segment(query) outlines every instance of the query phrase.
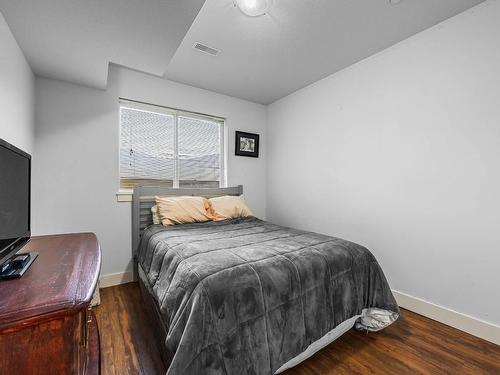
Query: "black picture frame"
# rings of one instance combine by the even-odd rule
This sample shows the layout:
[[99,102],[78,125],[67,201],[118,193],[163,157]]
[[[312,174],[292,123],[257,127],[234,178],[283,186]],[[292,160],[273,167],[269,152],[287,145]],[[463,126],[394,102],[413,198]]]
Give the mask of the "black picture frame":
[[250,133],[237,131],[235,133],[235,155],[240,156],[252,157],[257,158],[259,157],[259,134]]

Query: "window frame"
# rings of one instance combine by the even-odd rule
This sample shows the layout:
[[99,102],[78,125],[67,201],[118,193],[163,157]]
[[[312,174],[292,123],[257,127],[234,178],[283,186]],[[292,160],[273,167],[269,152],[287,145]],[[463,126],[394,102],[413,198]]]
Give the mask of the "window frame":
[[118,101],[118,125],[119,129],[118,146],[118,183],[119,189],[116,195],[118,202],[132,202],[133,188],[122,188],[121,181],[121,164],[120,155],[122,134],[121,117],[121,108],[127,108],[140,111],[156,113],[162,115],[174,116],[174,153],[175,157],[174,170],[173,188],[179,188],[179,171],[178,140],[179,136],[178,129],[178,123],[179,117],[184,117],[201,120],[213,121],[219,123],[219,130],[220,152],[219,158],[220,168],[220,180],[219,185],[221,188],[227,186],[226,156],[226,118],[207,114],[147,103],[120,97]]

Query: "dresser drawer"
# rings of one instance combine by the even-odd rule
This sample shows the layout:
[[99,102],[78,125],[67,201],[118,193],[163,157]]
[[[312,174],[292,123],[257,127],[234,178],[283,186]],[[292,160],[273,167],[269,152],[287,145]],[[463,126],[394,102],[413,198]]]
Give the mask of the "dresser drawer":
[[90,310],[90,318],[87,324],[87,340],[88,346],[87,355],[87,364],[86,368],[85,375],[100,375],[100,341],[97,322],[94,312]]
[[63,315],[56,317],[52,317],[44,321],[40,321],[35,324],[23,324],[0,333],[0,375],[20,375],[49,374],[54,375],[81,374],[81,347],[77,344],[81,332],[79,314]]
[[97,323],[95,314],[90,306],[80,313],[80,321],[81,333],[80,340],[81,344],[80,353],[80,363],[79,365],[81,374],[100,374],[100,356],[99,337]]
[[81,314],[81,344],[84,348],[88,346],[88,335],[89,327],[92,322],[95,318],[91,307],[89,305]]

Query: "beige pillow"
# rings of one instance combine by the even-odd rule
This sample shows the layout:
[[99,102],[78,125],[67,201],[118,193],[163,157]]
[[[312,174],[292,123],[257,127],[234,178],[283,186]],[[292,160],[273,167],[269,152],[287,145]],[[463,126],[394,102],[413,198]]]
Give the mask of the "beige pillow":
[[217,221],[230,219],[235,218],[254,216],[252,212],[246,204],[243,196],[222,196],[209,199],[213,211],[214,219]]
[[158,211],[158,207],[159,206],[155,205],[151,208],[153,224],[161,224],[161,221],[160,216]]
[[161,222],[164,226],[168,226],[178,224],[184,224],[196,222],[204,222],[213,220],[213,217],[210,213],[210,204],[206,198],[194,196],[168,197],[159,197],[155,197]]

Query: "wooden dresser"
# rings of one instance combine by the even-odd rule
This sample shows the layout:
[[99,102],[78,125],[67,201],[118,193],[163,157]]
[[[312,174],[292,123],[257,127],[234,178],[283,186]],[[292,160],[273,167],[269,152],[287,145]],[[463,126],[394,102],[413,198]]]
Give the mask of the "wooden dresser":
[[90,307],[90,302],[97,284],[101,263],[101,252],[96,236],[91,233],[73,234],[33,237],[23,250],[40,252],[38,257],[21,279],[0,281],[0,375],[76,374],[97,375],[100,371],[100,354],[98,329],[94,314]]

